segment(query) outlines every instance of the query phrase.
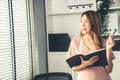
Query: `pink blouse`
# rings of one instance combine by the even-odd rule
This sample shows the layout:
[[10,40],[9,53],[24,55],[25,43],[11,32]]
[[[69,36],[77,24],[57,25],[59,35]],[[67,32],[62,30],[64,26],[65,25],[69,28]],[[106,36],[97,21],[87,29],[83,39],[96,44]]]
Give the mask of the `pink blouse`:
[[[107,74],[103,66],[96,66],[94,67],[89,67],[82,70],[78,71],[77,80],[111,80],[110,76],[108,75],[110,74]],[[84,44],[84,40],[81,38],[74,38],[73,40],[72,38],[68,51],[67,56],[68,58],[74,55],[79,54],[88,54],[90,52],[85,43]],[[114,59],[115,58],[113,53],[111,51],[112,58]],[[103,47],[105,47],[105,43],[106,43],[103,39]],[[92,51],[95,51],[96,49],[92,46],[90,46],[94,48],[93,49]]]

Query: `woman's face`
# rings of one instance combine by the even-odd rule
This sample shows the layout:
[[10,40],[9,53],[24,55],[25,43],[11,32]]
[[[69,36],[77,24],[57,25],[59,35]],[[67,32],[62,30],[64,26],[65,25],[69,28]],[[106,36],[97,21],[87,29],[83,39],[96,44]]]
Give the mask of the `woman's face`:
[[81,27],[81,30],[83,34],[90,34],[91,30],[91,25],[86,15],[83,15],[81,21],[81,25],[80,23]]

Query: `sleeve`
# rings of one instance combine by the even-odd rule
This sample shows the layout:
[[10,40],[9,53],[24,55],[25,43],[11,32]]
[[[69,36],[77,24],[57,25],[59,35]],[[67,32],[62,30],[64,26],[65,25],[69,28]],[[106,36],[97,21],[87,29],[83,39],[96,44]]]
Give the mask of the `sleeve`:
[[74,50],[74,39],[72,39],[69,46],[67,54],[67,58],[71,57],[72,56],[73,56],[75,51]]

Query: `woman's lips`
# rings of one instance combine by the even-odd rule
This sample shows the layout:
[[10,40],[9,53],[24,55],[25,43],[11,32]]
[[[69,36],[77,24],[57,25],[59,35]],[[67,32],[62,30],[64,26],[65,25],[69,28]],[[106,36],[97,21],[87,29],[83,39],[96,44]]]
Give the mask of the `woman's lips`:
[[82,28],[82,31],[85,31],[86,29],[87,28]]

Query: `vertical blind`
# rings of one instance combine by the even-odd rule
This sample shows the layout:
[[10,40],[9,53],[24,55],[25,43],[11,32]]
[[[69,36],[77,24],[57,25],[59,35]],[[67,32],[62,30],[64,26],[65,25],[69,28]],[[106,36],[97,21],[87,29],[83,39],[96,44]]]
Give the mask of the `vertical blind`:
[[30,19],[28,5],[28,0],[0,0],[0,80],[4,79],[5,80],[28,80],[32,79],[32,61],[31,54],[32,56],[30,34],[31,33],[29,29],[30,29],[30,23],[28,19]]
[[16,65],[16,76],[18,79],[23,78],[22,80],[26,79],[27,77],[29,80],[29,77],[31,73],[30,69],[31,67],[29,66],[32,66],[28,63],[30,63],[29,60],[30,62],[29,58],[30,60],[29,55],[30,54],[29,51],[28,34],[27,21],[26,2],[25,0],[14,0],[12,1],[13,11],[13,15],[14,29],[15,45]]
[[10,32],[9,17],[8,2],[8,0],[0,0],[0,80],[4,79],[5,80],[11,80],[12,78],[12,66],[11,51],[11,47]]

